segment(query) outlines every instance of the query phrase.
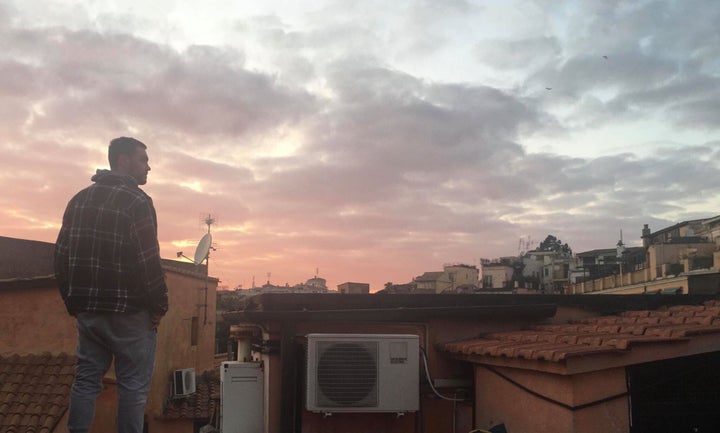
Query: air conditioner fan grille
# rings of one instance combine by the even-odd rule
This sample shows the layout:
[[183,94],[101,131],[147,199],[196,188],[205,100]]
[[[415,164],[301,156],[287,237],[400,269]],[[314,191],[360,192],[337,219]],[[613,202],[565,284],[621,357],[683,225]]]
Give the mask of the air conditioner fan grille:
[[374,407],[378,405],[377,386],[378,343],[373,341],[363,342],[338,342],[328,341],[318,343],[317,381],[320,392],[317,395],[317,405],[327,407]]

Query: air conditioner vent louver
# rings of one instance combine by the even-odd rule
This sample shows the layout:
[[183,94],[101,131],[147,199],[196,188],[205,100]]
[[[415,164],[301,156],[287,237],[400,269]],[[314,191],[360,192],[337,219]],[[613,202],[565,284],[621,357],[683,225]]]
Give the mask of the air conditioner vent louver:
[[333,342],[319,342],[318,347],[319,357],[317,367],[317,376],[318,386],[321,392],[317,394],[318,405],[329,407],[374,407],[378,405],[377,392],[377,361],[378,351],[376,342],[341,343]]

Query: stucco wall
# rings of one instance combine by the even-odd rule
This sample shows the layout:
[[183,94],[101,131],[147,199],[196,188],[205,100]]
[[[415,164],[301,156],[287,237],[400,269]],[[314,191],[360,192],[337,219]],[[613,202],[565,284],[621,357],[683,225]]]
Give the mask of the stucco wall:
[[75,353],[77,334],[74,318],[68,315],[57,288],[53,285],[48,287],[15,289],[3,289],[0,293],[0,354],[38,354],[44,352],[48,352],[56,354],[63,352],[71,354]]
[[480,285],[479,278],[479,269],[475,267],[461,266],[446,266],[444,271],[449,274],[453,274],[453,284],[456,288],[462,285],[473,285],[478,286]]
[[[171,374],[174,369],[191,367],[195,368],[197,374],[214,368],[215,310],[217,281],[211,279],[208,284],[207,299],[207,320],[205,320],[205,279],[174,272],[167,272],[166,277],[169,293],[170,310],[158,328],[158,347],[154,375],[147,407],[147,418],[151,433],[192,433],[192,421],[169,422],[157,419],[161,414],[166,400],[169,396]],[[38,354],[44,352],[58,353],[63,352],[74,354],[76,350],[77,336],[75,319],[68,315],[54,282],[50,287],[5,289],[0,292],[0,354]],[[97,402],[97,415],[93,429],[94,433],[114,431],[116,398],[115,394],[106,392]],[[198,318],[198,345],[190,346],[191,325],[193,316]],[[113,378],[114,374],[110,370],[108,377]]]
[[510,279],[512,275],[512,268],[508,266],[484,266],[483,269],[483,278],[490,276],[492,277],[492,288],[504,288],[506,284]]
[[[503,423],[509,432],[562,433],[625,433],[629,431],[629,425],[627,397],[620,397],[604,403],[576,410],[552,403],[525,390],[482,366],[475,366],[475,406],[476,428],[487,429],[495,425]],[[625,373],[624,369],[620,368],[570,376],[555,375],[537,371],[512,369],[496,367],[497,371],[526,388],[551,399],[573,407],[593,402],[626,392]]]
[[[77,331],[75,319],[67,313],[57,287],[53,286],[48,287],[13,289],[4,289],[0,295],[0,354],[39,354],[45,352],[75,354],[77,343]],[[96,416],[90,433],[102,433],[115,430],[117,396],[115,386],[106,382],[104,390],[96,402]],[[65,416],[60,422],[59,432],[67,432]]]
[[[181,423],[164,421],[156,419],[162,414],[166,399],[170,397],[173,370],[185,368],[194,368],[197,375],[214,368],[215,308],[217,283],[212,279],[208,282],[207,299],[207,318],[206,314],[205,279],[173,272],[166,272],[166,280],[169,290],[169,310],[158,328],[158,344],[154,376],[147,407],[149,431],[153,433],[175,433],[192,432],[192,420]],[[191,345],[193,317],[197,318],[197,345]]]
[[648,250],[649,258],[649,266],[651,271],[655,272],[656,268],[664,264],[679,263],[682,258],[690,251],[697,256],[707,256],[712,255],[717,246],[712,243],[695,243],[691,244],[663,244],[651,245]]

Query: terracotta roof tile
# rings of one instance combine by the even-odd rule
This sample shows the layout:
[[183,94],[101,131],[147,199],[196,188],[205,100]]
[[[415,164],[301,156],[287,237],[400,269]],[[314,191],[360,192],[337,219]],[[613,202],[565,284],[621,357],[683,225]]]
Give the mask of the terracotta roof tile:
[[696,316],[720,316],[720,306],[716,306],[718,307],[707,307],[702,310],[697,311]]
[[710,316],[701,316],[697,315],[695,316],[686,318],[685,323],[686,324],[705,325],[710,326],[712,325],[715,318],[716,317]]
[[636,322],[635,323],[639,325],[649,325],[658,324],[660,321],[660,317],[655,317],[645,316],[647,317],[638,318]]
[[639,317],[637,318],[643,317],[647,317],[650,315],[650,311],[645,310],[643,311],[628,311],[620,313],[619,316],[624,317]]
[[699,308],[703,307],[684,305],[675,305],[667,308],[668,311],[673,312],[678,312],[695,311]]
[[600,353],[625,351],[635,345],[651,343],[660,343],[684,340],[693,336],[711,333],[720,333],[720,301],[711,301],[701,305],[680,305],[654,311],[630,311],[615,315],[583,319],[572,323],[534,326],[527,330],[486,334],[479,338],[444,344],[443,349],[448,352],[467,355],[532,359],[558,362],[571,357],[584,356]]
[[671,316],[671,312],[667,311],[650,311],[650,317],[659,317],[657,318],[669,317]]
[[673,325],[680,325],[685,323],[685,319],[687,318],[679,315],[675,316],[672,316],[660,318],[659,325],[666,325],[664,326]]
[[566,346],[552,350],[549,349],[536,352],[534,359],[558,362],[571,357],[576,356],[588,355],[598,353],[613,352],[617,350],[608,346],[585,347],[579,346]]
[[51,432],[67,409],[69,398],[69,391],[74,375],[75,357],[67,354],[53,355],[47,354],[35,355],[0,357],[0,427],[0,432],[43,433]]

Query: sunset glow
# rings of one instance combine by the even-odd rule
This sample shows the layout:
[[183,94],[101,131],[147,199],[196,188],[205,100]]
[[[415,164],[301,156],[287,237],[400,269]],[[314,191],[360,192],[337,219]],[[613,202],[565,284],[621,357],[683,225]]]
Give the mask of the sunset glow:
[[145,189],[155,200],[163,258],[175,258],[178,250],[191,257],[196,243],[208,231],[202,216],[214,215],[210,273],[230,288],[266,283],[295,285],[319,274],[331,289],[346,281],[369,283],[375,292],[387,282],[404,283],[427,271],[441,270],[444,263],[479,264],[480,258],[517,255],[519,238],[539,240],[552,233],[577,251],[614,247],[621,229],[629,246],[639,245],[643,223],[657,230],[680,221],[720,214],[720,45],[720,3],[709,1],[649,1],[635,2],[514,0],[510,1],[267,1],[254,3],[208,0],[201,6],[187,2],[0,0],[0,178],[5,186],[0,211],[0,235],[54,242],[66,201],[88,183],[97,168],[107,168],[106,146],[112,137],[131,135],[147,143],[151,169]]

